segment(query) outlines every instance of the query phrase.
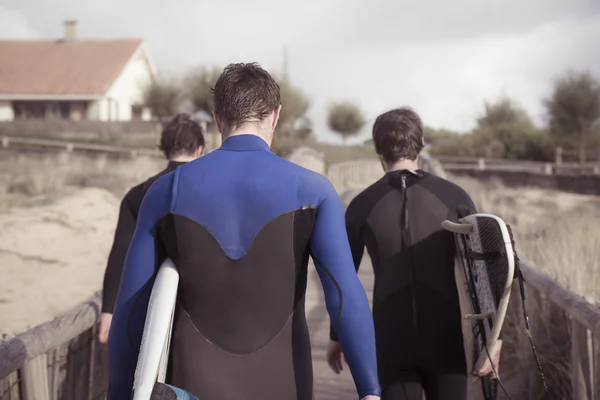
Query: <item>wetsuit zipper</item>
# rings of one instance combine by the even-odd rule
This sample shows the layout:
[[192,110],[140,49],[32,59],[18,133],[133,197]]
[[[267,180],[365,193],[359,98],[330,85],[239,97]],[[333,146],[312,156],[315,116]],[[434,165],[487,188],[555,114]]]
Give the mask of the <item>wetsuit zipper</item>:
[[[405,251],[412,252],[409,225],[409,215],[407,191],[407,177],[403,175],[402,177],[403,201],[403,227]],[[414,326],[417,326],[417,311],[414,278],[414,265],[412,253],[408,256],[409,262],[408,270],[409,278],[409,286],[411,301]]]

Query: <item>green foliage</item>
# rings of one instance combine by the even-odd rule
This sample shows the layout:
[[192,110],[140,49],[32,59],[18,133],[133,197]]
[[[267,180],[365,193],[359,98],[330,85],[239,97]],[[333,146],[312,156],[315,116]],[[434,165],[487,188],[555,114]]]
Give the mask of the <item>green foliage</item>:
[[486,102],[484,104],[485,111],[481,116],[477,118],[477,124],[479,128],[495,126],[506,124],[516,124],[520,123],[527,124],[531,124],[531,121],[527,113],[514,102],[506,97],[504,97],[492,103]]
[[148,85],[144,88],[142,97],[144,105],[151,108],[154,116],[159,117],[171,116],[176,114],[182,99],[180,87],[176,81],[159,78]]
[[345,101],[343,102],[333,103],[330,107],[328,117],[328,124],[331,130],[339,134],[345,140],[349,137],[357,134],[362,128],[366,122],[364,115],[358,106],[353,103]]
[[298,139],[306,139],[312,136],[312,122],[306,115],[310,105],[308,98],[301,89],[292,84],[288,79],[277,79],[279,82],[282,107],[278,123],[277,134],[280,138],[291,137]]
[[560,144],[570,147],[577,147],[579,151],[579,158],[581,163],[585,163],[586,145],[593,134],[597,132],[595,124],[600,120],[600,82],[587,72],[569,72],[555,82],[554,91],[550,98],[545,101],[550,124],[550,131]]
[[222,72],[222,68],[216,66],[210,67],[203,66],[193,70],[187,77],[185,80],[186,95],[191,101],[196,111],[203,110],[210,114],[212,113],[214,106],[212,90]]
[[553,156],[552,144],[547,133],[536,128],[525,111],[509,99],[504,98],[492,103],[485,103],[485,111],[477,120],[477,126],[472,132],[463,134],[444,130],[436,130],[425,127],[425,134],[426,142],[432,145],[432,154],[439,154],[461,156],[471,156],[491,158],[518,159],[549,161]]

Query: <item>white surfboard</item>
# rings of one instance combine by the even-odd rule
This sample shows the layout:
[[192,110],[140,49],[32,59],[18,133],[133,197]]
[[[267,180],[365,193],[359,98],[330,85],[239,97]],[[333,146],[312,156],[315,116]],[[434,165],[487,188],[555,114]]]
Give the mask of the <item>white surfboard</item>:
[[172,260],[168,259],[161,266],[155,280],[150,297],[138,359],[135,373],[133,393],[133,400],[149,400],[156,382],[164,383],[167,367],[169,348],[179,281],[179,274]]

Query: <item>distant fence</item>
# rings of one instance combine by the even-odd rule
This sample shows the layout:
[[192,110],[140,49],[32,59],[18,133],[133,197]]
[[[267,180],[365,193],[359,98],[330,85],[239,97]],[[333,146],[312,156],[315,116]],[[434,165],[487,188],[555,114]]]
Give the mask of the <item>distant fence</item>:
[[[130,157],[147,156],[164,158],[164,154],[156,148],[135,148],[123,146],[117,146],[102,144],[72,141],[51,139],[22,137],[6,136],[0,136],[0,147],[5,149],[12,148],[33,151],[37,150],[39,151],[56,150],[70,152],[107,154],[119,157]],[[213,133],[206,134],[205,153],[212,151],[220,146],[220,136]]]

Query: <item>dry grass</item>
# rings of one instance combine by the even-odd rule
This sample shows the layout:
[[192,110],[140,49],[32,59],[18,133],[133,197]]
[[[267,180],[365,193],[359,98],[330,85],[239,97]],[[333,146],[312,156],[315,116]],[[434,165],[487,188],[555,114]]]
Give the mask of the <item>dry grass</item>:
[[76,187],[97,187],[109,190],[118,196],[122,196],[127,189],[161,170],[165,165],[165,161],[157,158],[143,157],[135,159],[110,159],[106,155],[90,156],[77,154],[59,153],[25,154],[3,152],[0,161],[0,210],[16,205],[32,206],[47,202],[67,192]]

